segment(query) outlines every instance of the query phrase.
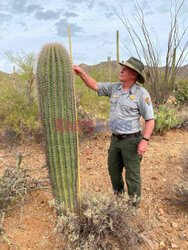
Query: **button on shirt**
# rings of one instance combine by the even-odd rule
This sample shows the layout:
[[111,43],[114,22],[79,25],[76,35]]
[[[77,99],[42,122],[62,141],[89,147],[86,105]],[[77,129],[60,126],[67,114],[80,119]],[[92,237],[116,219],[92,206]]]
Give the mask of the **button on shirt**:
[[141,127],[140,116],[141,116],[146,120],[154,119],[154,112],[153,110],[150,96],[147,90],[135,82],[126,92],[123,91],[123,87],[121,82],[115,82],[111,83],[98,83],[98,96],[110,96],[110,127],[112,132],[118,134],[128,134],[135,133],[141,131]]

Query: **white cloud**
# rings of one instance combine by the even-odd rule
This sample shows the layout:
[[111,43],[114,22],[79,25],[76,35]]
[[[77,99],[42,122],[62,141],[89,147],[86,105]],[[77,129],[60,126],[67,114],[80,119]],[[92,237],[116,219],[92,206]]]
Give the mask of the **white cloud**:
[[74,12],[65,11],[63,14],[66,18],[75,17],[79,17],[77,16],[79,15]]
[[1,24],[8,21],[9,19],[10,21],[11,16],[12,15],[0,13],[0,20]]
[[58,11],[47,10],[45,11],[40,11],[36,12],[34,17],[40,20],[43,20],[41,19],[45,20],[58,19],[60,12]]
[[68,37],[68,26],[70,27],[71,35],[72,37],[73,35],[73,37],[78,35],[79,33],[83,31],[83,28],[74,23],[70,23],[66,20],[68,19],[62,18],[64,19],[60,19],[55,25],[57,28],[57,32],[56,34],[61,37],[61,36],[64,37]]
[[[106,60],[109,55],[114,61],[116,57],[116,30],[119,30],[120,40],[125,42],[129,48],[133,47],[127,32],[123,25],[114,12],[114,8],[120,10],[121,5],[126,14],[132,18],[134,24],[136,16],[135,15],[136,11],[134,7],[133,1],[125,0],[71,0],[61,1],[63,0],[56,0],[52,1],[48,0],[1,0],[0,5],[0,19],[1,53],[6,50],[18,51],[22,49],[25,51],[39,51],[44,44],[48,42],[60,42],[68,49],[68,26],[70,26],[72,42],[73,58],[75,63],[86,63],[91,64]],[[155,30],[156,33],[162,46],[161,50],[164,51],[170,22],[170,15],[169,13],[171,0],[164,1],[160,0],[153,0],[152,3],[148,0],[140,0],[139,3],[145,15],[145,20],[151,30]],[[187,19],[188,11],[188,2],[186,2],[180,13],[180,22]],[[1,55],[0,60],[0,71],[4,71],[5,64]],[[120,58],[126,59],[127,55],[120,49]],[[153,33],[150,32],[151,36],[154,37]],[[179,29],[183,28],[180,24]],[[135,54],[134,49],[131,53]],[[10,71],[13,69],[10,66]]]
[[28,5],[25,10],[27,13],[34,13],[32,12],[43,10],[43,6],[42,8],[41,5],[37,4],[39,5],[35,4],[30,4],[32,5]]

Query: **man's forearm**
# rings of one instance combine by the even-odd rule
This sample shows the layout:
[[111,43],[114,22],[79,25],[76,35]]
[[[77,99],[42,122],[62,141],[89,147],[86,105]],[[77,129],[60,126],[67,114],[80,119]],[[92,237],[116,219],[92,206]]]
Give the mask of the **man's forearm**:
[[78,65],[73,65],[73,69],[76,75],[80,76],[80,77],[84,82],[86,85],[86,86],[95,91],[99,90],[98,89],[98,86],[96,81],[88,75],[87,74],[86,72],[81,69]]
[[149,139],[154,128],[155,121],[153,120],[155,119],[153,119],[145,121],[145,128],[143,136],[144,137],[148,139]]
[[87,75],[87,73],[83,71],[80,75],[79,73],[79,75],[86,85],[88,87],[91,89],[95,90],[96,92],[98,90],[97,85],[97,83],[94,79]]

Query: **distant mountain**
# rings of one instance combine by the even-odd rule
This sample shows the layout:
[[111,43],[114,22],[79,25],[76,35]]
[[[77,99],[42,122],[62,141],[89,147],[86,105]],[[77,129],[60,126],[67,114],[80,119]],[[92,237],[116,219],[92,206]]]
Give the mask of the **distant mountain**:
[[[95,71],[100,71],[101,68],[107,70],[108,68],[108,63],[106,62],[102,62],[100,63],[95,65],[91,65],[83,64],[83,63],[79,65],[86,73],[90,74],[93,69],[97,70]],[[177,79],[180,80],[188,80],[188,64],[183,66],[182,66],[178,68]],[[119,64],[115,61],[111,61],[111,72],[117,72]],[[0,71],[0,81],[3,78],[8,78],[13,77],[13,74],[3,73],[5,72]],[[159,69],[162,71],[164,71],[165,67],[160,67]]]
[[177,77],[179,80],[188,80],[188,64],[183,66],[182,66],[178,68]]
[[2,72],[1,70],[0,72],[0,79],[5,77],[9,77],[10,75],[10,74]]
[[[95,65],[91,65],[83,64],[83,63],[79,65],[86,73],[90,74],[93,69],[99,71],[101,67],[102,68],[107,70],[108,68],[108,63],[106,62],[102,62],[100,63]],[[178,80],[188,80],[188,64],[183,66],[182,66],[178,68],[177,77]],[[111,72],[118,71],[118,66],[119,64],[115,61],[111,61]],[[165,67],[160,67],[159,70],[164,71],[165,69]]]
[[[93,69],[97,70],[98,72],[101,68],[107,70],[108,68],[108,62],[101,62],[101,63],[94,65],[81,64],[79,65],[86,73],[90,74]],[[115,61],[111,61],[111,72],[114,72],[118,70],[118,68],[119,64]]]
[[16,73],[12,74],[14,73],[11,74],[0,71],[0,83],[7,80],[12,79],[16,80],[17,77],[18,79],[18,74]]

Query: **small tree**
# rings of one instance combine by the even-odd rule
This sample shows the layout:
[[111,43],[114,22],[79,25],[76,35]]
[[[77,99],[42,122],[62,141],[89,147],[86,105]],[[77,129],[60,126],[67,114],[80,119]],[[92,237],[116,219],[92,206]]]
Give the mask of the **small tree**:
[[23,135],[29,133],[29,134],[33,132],[40,127],[38,101],[37,94],[37,90],[34,86],[35,80],[34,68],[36,60],[36,57],[34,53],[26,53],[22,51],[20,55],[13,56],[11,52],[5,52],[5,56],[10,62],[14,63],[13,70],[13,74],[3,78],[0,82],[0,118],[0,127],[4,130],[12,130],[19,134]]
[[25,83],[26,85],[28,98],[30,102],[32,98],[33,87],[35,80],[34,68],[35,66],[37,56],[36,55],[34,52],[27,53],[23,51],[19,54],[21,55],[16,55],[14,56],[10,51],[6,51],[5,54],[6,58],[12,63],[17,66],[17,70],[15,70],[15,66],[13,66],[13,72],[14,74],[17,73],[18,79],[20,81]]
[[[146,65],[146,75],[147,86],[152,96],[153,102],[158,105],[166,102],[170,94],[175,87],[176,78],[179,67],[183,64],[188,52],[188,41],[183,41],[187,34],[188,26],[184,27],[184,28],[180,34],[178,20],[180,11],[182,8],[185,0],[182,0],[178,5],[176,1],[174,3],[174,8],[171,4],[170,15],[171,13],[171,21],[168,38],[165,65],[164,69],[160,68],[161,64],[161,53],[159,49],[158,38],[154,43],[145,20],[144,14],[137,0],[134,1],[136,11],[136,15],[134,15],[134,19],[127,17],[124,13],[123,9],[121,7],[121,13],[116,10],[115,11],[117,15],[122,22],[126,29],[132,42],[136,52],[139,59],[144,58]],[[132,56],[132,54],[130,50],[124,42],[124,44],[126,53]],[[134,21],[135,20],[137,24],[137,27],[134,26]],[[179,53],[176,53],[178,49]]]

